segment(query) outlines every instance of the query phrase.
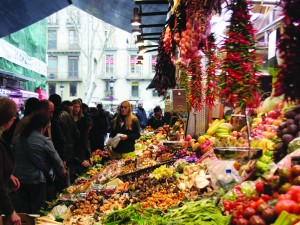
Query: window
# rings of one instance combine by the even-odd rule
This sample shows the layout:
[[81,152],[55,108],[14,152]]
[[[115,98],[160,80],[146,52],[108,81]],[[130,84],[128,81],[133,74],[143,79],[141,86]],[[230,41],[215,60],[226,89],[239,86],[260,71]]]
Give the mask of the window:
[[138,97],[139,95],[139,83],[137,82],[132,82],[131,87],[131,93],[132,97]]
[[151,58],[151,69],[152,73],[155,73],[156,60],[156,56],[154,55],[152,55]]
[[77,96],[77,82],[70,82],[70,94],[68,95],[73,96]]
[[114,70],[114,56],[112,55],[106,55],[106,59],[105,63],[106,71],[107,74],[113,74]]
[[152,95],[153,97],[158,96],[158,94],[157,90],[152,90]]
[[49,95],[55,94],[56,92],[56,84],[54,83],[48,83],[48,91]]
[[56,49],[57,47],[57,31],[55,30],[48,30],[48,49]]
[[70,30],[69,33],[69,48],[72,49],[77,49],[79,45],[79,39],[76,31],[74,30]]
[[53,79],[55,79],[57,74],[57,56],[49,56],[48,59],[48,78]]
[[47,18],[47,23],[50,25],[57,25],[58,24],[57,13],[55,13],[51,15]]
[[137,58],[139,56],[135,55],[131,55],[130,58],[130,70],[131,74],[136,74],[140,75],[141,73],[141,65],[137,65],[137,61],[138,63]]
[[78,57],[76,57],[72,56],[68,58],[68,62],[69,68],[68,77],[71,78],[78,78]]

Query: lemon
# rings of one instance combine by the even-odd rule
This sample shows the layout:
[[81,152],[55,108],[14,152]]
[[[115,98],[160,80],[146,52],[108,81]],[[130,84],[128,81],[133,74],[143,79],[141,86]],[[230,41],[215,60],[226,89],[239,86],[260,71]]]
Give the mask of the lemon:
[[206,141],[206,137],[202,136],[199,136],[197,140],[199,144],[200,143],[201,144],[205,142]]

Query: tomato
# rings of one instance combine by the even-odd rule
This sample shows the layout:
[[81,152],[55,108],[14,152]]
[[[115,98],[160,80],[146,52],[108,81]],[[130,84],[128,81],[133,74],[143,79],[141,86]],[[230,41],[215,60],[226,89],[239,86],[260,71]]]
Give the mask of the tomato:
[[244,210],[243,214],[244,218],[248,219],[252,216],[256,214],[256,210],[254,208],[248,207]]
[[299,211],[299,207],[297,203],[295,201],[291,200],[280,200],[282,201],[278,201],[275,207],[275,211],[278,216],[282,211],[287,211],[288,213],[297,214]]
[[259,193],[263,193],[264,191],[264,182],[261,180],[260,180],[256,182],[255,187],[257,192]]
[[278,197],[278,201],[285,200],[291,200],[292,198],[292,197],[291,193],[287,193],[285,194],[280,194]]
[[272,198],[271,196],[264,194],[262,194],[261,197],[263,200],[267,202],[268,201]]
[[289,187],[287,191],[290,192],[290,191],[293,192],[300,192],[300,186],[296,185],[293,185]]

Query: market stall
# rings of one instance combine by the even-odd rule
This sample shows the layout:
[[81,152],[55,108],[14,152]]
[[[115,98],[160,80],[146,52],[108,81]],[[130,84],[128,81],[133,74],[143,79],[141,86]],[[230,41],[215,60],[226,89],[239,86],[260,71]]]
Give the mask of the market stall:
[[[299,1],[281,1],[284,14],[282,37],[279,48],[283,63],[279,69],[278,78],[274,83],[274,89],[271,97],[263,100],[259,88],[258,78],[260,74],[256,55],[255,32],[250,20],[248,3],[243,0],[233,0],[226,7],[232,12],[227,29],[227,35],[221,47],[217,46],[210,31],[210,20],[214,12],[220,12],[221,6],[219,1],[190,1],[177,1],[172,5],[171,16],[160,40],[155,77],[156,90],[164,97],[170,88],[180,87],[186,91],[187,111],[201,110],[205,107],[212,108],[217,100],[233,109],[232,113],[214,120],[205,129],[204,133],[186,134],[188,120],[181,115],[185,110],[176,112],[180,118],[173,124],[167,125],[155,130],[147,127],[136,142],[134,152],[124,154],[117,160],[110,157],[111,149],[109,145],[93,153],[94,166],[76,179],[74,183],[44,210],[45,215],[36,220],[36,224],[223,224],[263,224],[300,224],[299,194],[300,182],[299,154],[300,148],[299,141],[300,119],[298,65],[291,63],[291,56],[299,58],[299,41],[297,35],[299,31],[299,15],[291,9],[299,7]],[[175,53],[176,48],[179,52],[179,57]]]

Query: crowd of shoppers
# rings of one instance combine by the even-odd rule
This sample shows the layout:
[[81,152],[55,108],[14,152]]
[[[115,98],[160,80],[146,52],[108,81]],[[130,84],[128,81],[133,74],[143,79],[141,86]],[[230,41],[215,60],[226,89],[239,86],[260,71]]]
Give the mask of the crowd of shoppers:
[[91,154],[98,149],[104,150],[105,138],[109,132],[111,138],[119,137],[119,142],[112,150],[111,154],[117,157],[121,154],[134,151],[135,140],[140,137],[140,131],[147,126],[151,126],[155,129],[164,125],[165,121],[160,107],[155,107],[153,116],[148,119],[142,102],[139,102],[135,112],[129,101],[124,101],[118,106],[118,110],[113,117],[103,109],[102,104],[90,108],[79,99],[71,101],[63,101],[59,95],[53,94],[46,100],[40,101],[36,98],[30,98],[25,102],[24,116],[21,120],[17,119],[17,106],[12,100],[4,97],[0,98],[0,212],[8,216],[13,224],[21,224],[21,220],[15,211],[29,213],[38,213],[45,205],[45,200],[53,200],[59,192],[68,187],[75,179],[78,174],[82,174],[85,169],[93,165]]

